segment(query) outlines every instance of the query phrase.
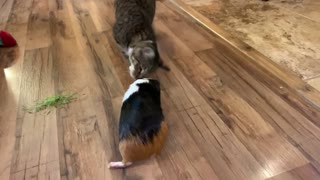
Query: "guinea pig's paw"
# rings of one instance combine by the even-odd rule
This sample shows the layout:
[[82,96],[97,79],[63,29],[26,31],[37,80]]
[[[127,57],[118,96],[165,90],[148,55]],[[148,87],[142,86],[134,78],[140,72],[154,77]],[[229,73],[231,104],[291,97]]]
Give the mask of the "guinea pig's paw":
[[125,168],[131,165],[132,163],[133,162],[128,162],[124,163],[120,161],[116,162],[110,162],[108,165],[109,170],[111,168]]

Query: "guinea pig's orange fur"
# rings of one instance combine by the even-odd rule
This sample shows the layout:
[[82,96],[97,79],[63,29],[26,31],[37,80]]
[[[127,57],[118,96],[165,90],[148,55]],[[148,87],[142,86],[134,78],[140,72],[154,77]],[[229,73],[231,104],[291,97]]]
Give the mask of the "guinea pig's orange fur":
[[167,137],[168,131],[168,127],[166,122],[162,121],[159,131],[153,138],[152,144],[151,142],[147,142],[146,144],[143,144],[139,138],[133,136],[124,140],[120,141],[119,145],[119,149],[122,157],[122,161],[123,163],[132,162],[143,160],[150,158],[153,155],[159,155],[165,143],[165,141]]

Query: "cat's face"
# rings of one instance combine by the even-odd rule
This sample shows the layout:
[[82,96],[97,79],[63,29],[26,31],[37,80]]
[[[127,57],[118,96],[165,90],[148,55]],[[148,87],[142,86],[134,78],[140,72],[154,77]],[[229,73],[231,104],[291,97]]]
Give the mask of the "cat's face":
[[142,78],[144,77],[155,70],[156,66],[158,66],[159,62],[159,56],[155,46],[153,45],[151,41],[145,41],[137,43],[136,44],[131,47],[130,47],[128,55],[129,55],[129,59],[130,63],[129,70],[131,77],[135,79]]

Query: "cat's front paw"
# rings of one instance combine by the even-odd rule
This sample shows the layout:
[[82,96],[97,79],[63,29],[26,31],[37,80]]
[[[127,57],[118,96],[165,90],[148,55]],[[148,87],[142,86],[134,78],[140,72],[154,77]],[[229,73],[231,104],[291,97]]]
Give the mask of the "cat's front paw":
[[130,65],[129,68],[129,73],[132,78],[137,79],[139,78],[141,70],[138,66],[136,67],[132,65]]

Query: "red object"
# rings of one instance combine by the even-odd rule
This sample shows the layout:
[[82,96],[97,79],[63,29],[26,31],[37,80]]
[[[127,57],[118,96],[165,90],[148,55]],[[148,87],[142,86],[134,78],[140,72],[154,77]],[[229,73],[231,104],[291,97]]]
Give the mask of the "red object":
[[7,32],[3,31],[0,31],[0,38],[3,44],[2,46],[7,47],[11,47],[17,45],[17,43],[15,39]]

